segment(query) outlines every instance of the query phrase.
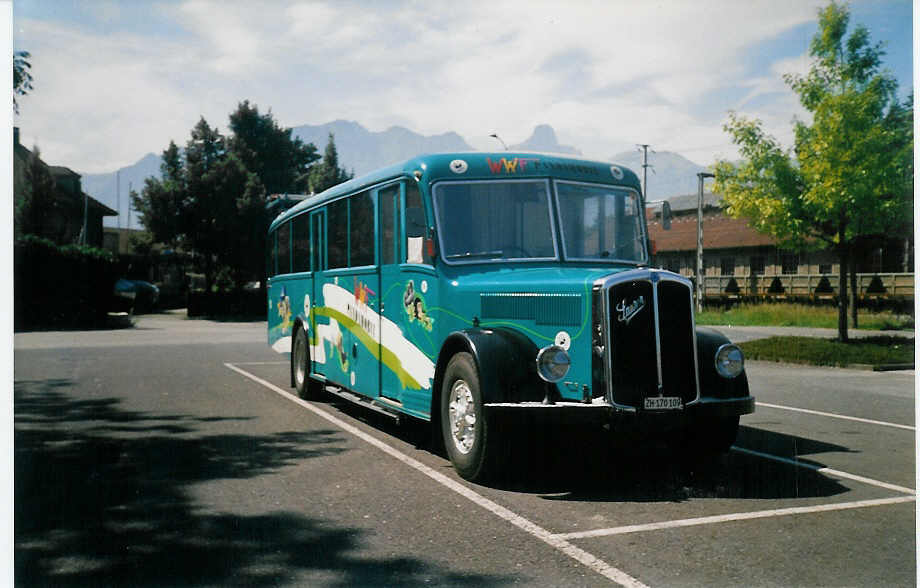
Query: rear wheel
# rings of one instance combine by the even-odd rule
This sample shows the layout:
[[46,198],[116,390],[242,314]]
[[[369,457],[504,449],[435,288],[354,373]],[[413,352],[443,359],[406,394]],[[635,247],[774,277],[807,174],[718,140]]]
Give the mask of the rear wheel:
[[444,444],[448,455],[454,467],[460,476],[471,481],[479,481],[487,478],[494,473],[499,459],[498,452],[498,441],[495,436],[494,428],[490,427],[484,413],[478,373],[472,356],[468,353],[462,352],[453,356],[446,367],[441,388],[441,427]]
[[316,387],[311,381],[309,377],[310,368],[309,363],[310,359],[307,341],[307,335],[305,331],[302,327],[297,327],[295,333],[291,356],[291,363],[292,377],[299,398],[311,400],[316,398]]

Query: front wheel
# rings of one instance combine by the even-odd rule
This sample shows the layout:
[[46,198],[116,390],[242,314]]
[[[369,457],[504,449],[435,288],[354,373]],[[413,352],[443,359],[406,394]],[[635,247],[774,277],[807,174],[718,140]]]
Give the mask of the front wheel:
[[469,481],[483,480],[493,474],[497,463],[497,440],[485,417],[479,383],[479,377],[474,360],[469,353],[462,352],[453,356],[446,367],[441,388],[440,409],[442,434],[446,450],[453,465],[460,476]]

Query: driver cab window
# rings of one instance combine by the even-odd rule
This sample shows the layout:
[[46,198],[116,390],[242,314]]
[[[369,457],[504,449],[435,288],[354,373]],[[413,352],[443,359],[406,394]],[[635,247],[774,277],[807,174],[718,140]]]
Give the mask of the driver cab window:
[[432,258],[429,253],[426,243],[428,236],[428,224],[426,220],[425,211],[420,192],[416,183],[412,182],[405,182],[405,230],[406,236],[405,259],[406,263],[432,264]]

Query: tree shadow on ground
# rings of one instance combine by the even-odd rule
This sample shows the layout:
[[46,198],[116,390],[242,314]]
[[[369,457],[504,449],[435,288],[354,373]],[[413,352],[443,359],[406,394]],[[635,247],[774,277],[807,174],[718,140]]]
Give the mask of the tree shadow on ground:
[[254,478],[313,458],[345,452],[345,437],[339,430],[293,431],[265,435],[205,434],[205,425],[222,419],[218,416],[201,419],[187,415],[150,414],[121,410],[117,398],[82,400],[67,394],[72,382],[65,380],[16,382],[14,387],[15,441],[15,583],[22,586],[79,585],[189,586],[235,584],[260,586],[302,582],[304,572],[314,581],[331,586],[378,585],[503,585],[512,578],[456,573],[415,557],[371,558],[362,554],[363,530],[339,527],[292,511],[247,516],[208,512],[190,498],[188,486],[208,480]]

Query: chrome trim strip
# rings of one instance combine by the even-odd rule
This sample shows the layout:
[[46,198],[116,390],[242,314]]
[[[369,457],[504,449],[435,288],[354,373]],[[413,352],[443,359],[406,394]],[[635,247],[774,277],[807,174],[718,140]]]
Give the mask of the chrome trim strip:
[[[692,294],[688,299],[691,321],[691,334],[693,354],[695,372],[696,376],[696,387],[697,395],[696,399],[686,404],[685,406],[692,406],[700,403],[702,398],[701,394],[700,379],[700,367],[698,355],[698,347],[696,334],[695,317],[695,307]],[[690,279],[683,279],[682,282],[690,285]]]
[[652,288],[653,310],[654,329],[656,353],[656,358],[658,385],[657,386],[659,397],[663,396],[663,381],[661,343],[660,320],[658,309],[658,288],[660,277],[656,274],[650,272],[650,280]]
[[492,408],[520,408],[537,409],[556,410],[560,409],[573,408],[581,410],[614,409],[618,408],[605,402],[587,404],[579,402],[557,402],[551,405],[548,405],[541,402],[500,403],[484,403],[483,407]]

